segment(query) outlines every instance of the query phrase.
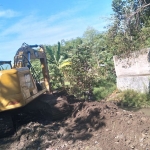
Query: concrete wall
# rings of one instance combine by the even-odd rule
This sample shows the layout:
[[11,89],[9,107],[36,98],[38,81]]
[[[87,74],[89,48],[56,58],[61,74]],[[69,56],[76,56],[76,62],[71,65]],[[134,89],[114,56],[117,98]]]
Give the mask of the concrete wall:
[[144,93],[147,92],[149,92],[150,80],[150,74],[148,77],[148,75],[146,76],[127,76],[117,77],[117,88],[121,90],[133,89],[133,90]]
[[136,91],[138,91],[143,93],[145,92],[149,92],[150,86],[149,88],[150,82],[150,58],[149,53],[150,49],[145,49],[140,51],[132,53],[129,57],[123,58],[116,56],[114,56],[115,72],[116,70],[117,80],[117,88],[121,90],[132,89]]

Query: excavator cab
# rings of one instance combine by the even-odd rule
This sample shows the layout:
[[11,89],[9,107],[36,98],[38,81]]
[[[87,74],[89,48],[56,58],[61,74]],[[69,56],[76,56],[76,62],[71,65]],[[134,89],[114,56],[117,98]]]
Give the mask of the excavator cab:
[[0,71],[3,70],[7,70],[12,69],[11,61],[0,61]]

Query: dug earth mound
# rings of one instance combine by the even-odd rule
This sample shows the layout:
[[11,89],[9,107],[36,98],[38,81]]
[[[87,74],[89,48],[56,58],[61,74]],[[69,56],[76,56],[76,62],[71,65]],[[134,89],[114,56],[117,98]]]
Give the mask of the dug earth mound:
[[[0,139],[0,150],[150,150],[150,117],[142,113],[138,112],[133,112],[124,110],[119,108],[112,102],[101,101],[99,102],[91,102],[77,100],[73,97],[69,96],[64,96],[60,97],[51,95],[45,95],[37,99],[36,103],[30,104],[36,107],[34,111],[16,112],[15,116],[15,120],[16,132],[11,136]],[[45,101],[45,106],[41,105],[41,101]],[[26,109],[31,110],[29,105]]]

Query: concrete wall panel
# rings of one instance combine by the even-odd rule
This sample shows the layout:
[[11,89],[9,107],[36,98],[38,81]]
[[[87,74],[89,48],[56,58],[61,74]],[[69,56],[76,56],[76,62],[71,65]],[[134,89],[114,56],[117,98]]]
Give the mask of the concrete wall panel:
[[149,49],[144,49],[133,53],[129,56],[125,58],[117,57],[119,56],[114,56],[114,61],[115,69],[117,77],[117,88],[121,90],[133,89],[133,90],[144,93],[147,92],[149,92],[150,88],[149,85],[150,87],[150,49],[148,48]]
[[138,92],[146,93],[149,92],[150,80],[150,75],[148,76],[130,76],[126,77],[128,76],[117,77],[117,88],[123,91],[124,90],[130,89],[134,90]]
[[150,49],[145,49],[138,52],[135,52],[131,54],[130,55],[128,58],[119,58],[118,56],[114,56],[114,61],[116,73],[117,77],[122,76],[139,75],[146,75],[150,74],[150,70],[149,53]]

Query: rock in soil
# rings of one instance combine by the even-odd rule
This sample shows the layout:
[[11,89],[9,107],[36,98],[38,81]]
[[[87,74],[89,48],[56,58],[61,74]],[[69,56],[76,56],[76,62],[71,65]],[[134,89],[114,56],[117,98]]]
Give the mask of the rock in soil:
[[[58,97],[50,95],[44,95],[44,97],[39,97],[40,101],[44,101],[46,103],[42,118],[42,108],[40,113],[36,113],[37,116],[30,114],[30,119],[25,122],[24,119],[25,115],[19,118],[19,120],[16,116],[16,133],[13,135],[6,138],[0,138],[0,150],[82,150],[146,150],[150,149],[150,117],[145,115],[141,113],[128,111],[123,110],[117,107],[114,103],[110,102],[103,101],[99,102],[89,102],[77,100],[73,97],[65,97],[67,96]],[[37,104],[35,111],[38,107],[40,108],[41,103]],[[32,119],[32,117],[37,119]]]

